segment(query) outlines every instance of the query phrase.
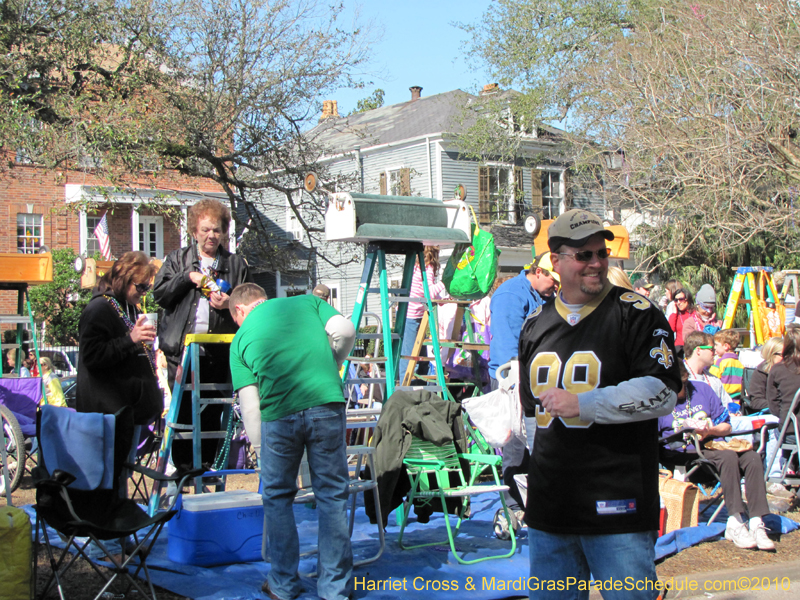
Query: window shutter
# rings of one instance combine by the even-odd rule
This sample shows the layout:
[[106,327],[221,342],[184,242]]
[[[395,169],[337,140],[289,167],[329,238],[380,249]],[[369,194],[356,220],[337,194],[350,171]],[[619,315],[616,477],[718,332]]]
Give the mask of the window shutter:
[[531,203],[534,213],[541,215],[542,211],[542,172],[537,169],[531,169],[531,180],[532,184],[531,195]]
[[523,170],[519,167],[514,167],[514,181],[515,185],[514,202],[514,207],[515,221],[519,221],[525,216],[525,196],[524,189]]
[[564,201],[565,209],[568,210],[573,207],[573,200],[572,189],[570,183],[569,171],[565,170],[561,176],[562,194]]
[[479,177],[478,196],[479,204],[478,219],[480,224],[490,224],[489,187],[489,175],[487,167],[479,167]]
[[401,188],[401,196],[411,196],[410,175],[410,168],[400,168]]
[[382,195],[387,195],[387,186],[386,173],[381,171],[379,180],[380,192],[378,192]]

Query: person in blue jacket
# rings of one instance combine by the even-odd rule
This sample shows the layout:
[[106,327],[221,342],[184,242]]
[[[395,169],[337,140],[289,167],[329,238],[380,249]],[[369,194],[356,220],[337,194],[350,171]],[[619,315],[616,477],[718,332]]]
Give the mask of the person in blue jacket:
[[[520,274],[502,283],[492,295],[490,306],[491,317],[490,324],[491,335],[489,365],[491,389],[498,389],[498,368],[511,361],[511,366],[507,374],[503,373],[503,378],[509,377],[515,385],[519,380],[518,358],[520,333],[527,317],[554,295],[560,277],[552,270],[549,250],[539,255],[534,255],[532,264],[523,269]],[[518,522],[511,524],[517,530],[522,524],[523,501],[513,478],[515,474],[526,472],[525,459],[526,450],[524,441],[514,437],[503,449],[503,481],[510,489],[505,494],[506,503]],[[508,536],[508,527],[501,509],[495,516],[495,531],[497,536],[504,539]],[[532,435],[529,434],[528,447],[532,445]]]

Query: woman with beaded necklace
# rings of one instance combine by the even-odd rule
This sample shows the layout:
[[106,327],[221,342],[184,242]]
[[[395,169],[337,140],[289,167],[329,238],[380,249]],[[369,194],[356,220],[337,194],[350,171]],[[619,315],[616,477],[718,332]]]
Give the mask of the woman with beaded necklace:
[[125,406],[133,408],[135,425],[147,425],[161,414],[163,402],[155,373],[155,360],[152,347],[156,334],[155,327],[147,322],[136,306],[150,287],[155,270],[146,254],[137,251],[124,254],[100,280],[94,290],[92,299],[82,312],[79,325],[80,350],[76,392],[76,407],[78,412],[98,412],[112,415]]

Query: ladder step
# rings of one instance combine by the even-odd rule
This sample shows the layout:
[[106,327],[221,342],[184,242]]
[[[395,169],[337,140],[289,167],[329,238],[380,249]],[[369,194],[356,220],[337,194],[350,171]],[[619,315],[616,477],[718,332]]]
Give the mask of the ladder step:
[[4,344],[0,344],[0,349],[4,350],[11,349],[16,349],[20,348],[23,344],[9,343],[2,343]]
[[416,385],[414,386],[396,386],[394,391],[417,391],[421,390],[433,392],[441,392],[442,388],[437,385]]
[[[199,387],[200,391],[233,391],[232,384],[226,383],[201,383]],[[185,389],[194,389],[194,387],[188,384]]]
[[176,431],[192,431],[195,427],[191,424],[186,424],[167,422],[166,426]]
[[385,384],[387,380],[384,376],[384,378],[358,378],[346,379],[345,382],[347,384],[361,383],[368,384]]
[[[359,339],[383,339],[383,333],[357,333],[356,338]],[[400,335],[397,333],[391,333],[391,339],[395,340],[400,339]]]
[[29,316],[21,315],[0,315],[0,324],[31,324],[31,319]]
[[[222,431],[218,432],[214,431],[215,432],[200,432],[200,439],[225,439],[227,435],[227,431]],[[185,433],[175,432],[174,439],[183,440],[189,440],[193,439],[194,432],[187,432]]]
[[226,405],[230,405],[235,403],[235,398],[200,398],[199,403],[201,405],[219,405],[221,404]]
[[[408,297],[410,290],[406,288],[388,288],[387,291],[390,295],[395,295]],[[378,287],[371,287],[366,290],[369,293],[373,293],[380,294],[382,290]]]
[[389,302],[404,302],[425,304],[427,302],[426,298],[422,297],[395,296],[393,295],[389,297]]
[[350,356],[346,359],[351,362],[365,364],[379,364],[388,362],[386,357],[369,358],[369,359],[362,357]]

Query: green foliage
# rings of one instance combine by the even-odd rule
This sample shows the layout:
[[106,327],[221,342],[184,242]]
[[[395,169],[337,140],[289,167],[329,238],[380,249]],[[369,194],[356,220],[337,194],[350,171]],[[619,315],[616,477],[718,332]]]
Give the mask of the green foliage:
[[374,90],[372,94],[369,97],[358,100],[356,109],[349,114],[363,113],[383,106],[385,93],[382,89],[379,88]]
[[53,282],[29,288],[31,306],[36,323],[45,325],[45,338],[38,343],[42,345],[78,345],[78,326],[81,313],[91,297],[91,290],[80,288],[80,275],[74,271],[73,263],[77,255],[71,248],[53,249]]
[[[307,172],[316,172],[326,187],[336,188],[352,174],[328,175],[318,160],[323,152],[305,132],[318,114],[319,100],[342,88],[359,88],[374,31],[347,16],[343,3],[318,0],[151,0],[133,3],[126,0],[5,0],[0,11],[0,139],[12,151],[0,170],[30,162],[52,170],[73,169],[89,171],[109,197],[120,189],[136,197],[137,189],[166,188],[162,195],[141,194],[142,206],[174,220],[181,209],[169,206],[171,182],[165,184],[166,174],[212,179],[226,196],[239,229],[251,218],[253,222],[248,243],[272,269],[286,238],[271,239],[272,223],[264,216],[274,210],[264,190],[275,194],[282,211],[286,201],[308,233],[312,249],[324,241],[322,221],[327,204],[325,194],[300,194]],[[368,103],[383,102],[378,89]],[[295,258],[284,251],[284,264]],[[77,201],[72,210],[87,208]]]
[[[495,0],[478,23],[461,26],[469,35],[465,50],[505,88],[514,87],[527,99],[511,110],[522,113],[535,123],[558,122],[570,142],[570,161],[601,167],[606,215],[620,221],[635,211],[651,226],[634,230],[632,238],[650,251],[639,255],[643,267],[651,272],[680,272],[683,265],[707,265],[721,273],[720,285],[729,280],[728,267],[778,261],[798,247],[798,186],[800,182],[800,146],[797,135],[800,107],[796,101],[800,76],[800,14],[794,2],[759,3],[748,0],[702,0],[690,3],[667,3],[650,0]],[[496,107],[485,111],[486,120],[475,134],[478,150],[489,150],[495,136],[502,136],[501,102],[507,99],[499,93]],[[505,137],[514,141],[513,128],[507,128]]]
[[[787,250],[787,246],[797,248],[800,244],[800,232],[788,230],[788,237],[775,235],[768,232],[753,238],[746,244],[721,252],[706,241],[706,236],[714,236],[714,229],[710,228],[691,245],[684,245],[686,231],[684,227],[670,226],[654,231],[646,225],[642,233],[645,238],[660,241],[640,247],[636,256],[641,260],[650,259],[656,266],[652,270],[663,283],[672,278],[679,280],[694,294],[705,283],[712,285],[717,293],[717,316],[722,319],[737,267],[744,266],[768,266],[775,270],[800,269],[800,255],[795,251]],[[736,314],[733,327],[749,327],[746,311],[741,307]],[[666,251],[663,246],[673,249]]]
[[[376,358],[375,354],[375,350],[376,340],[372,339],[364,340],[366,344],[365,354],[368,354]],[[377,333],[377,326],[364,326],[359,329],[359,333],[368,333],[372,334]],[[378,357],[384,356],[383,351]]]

